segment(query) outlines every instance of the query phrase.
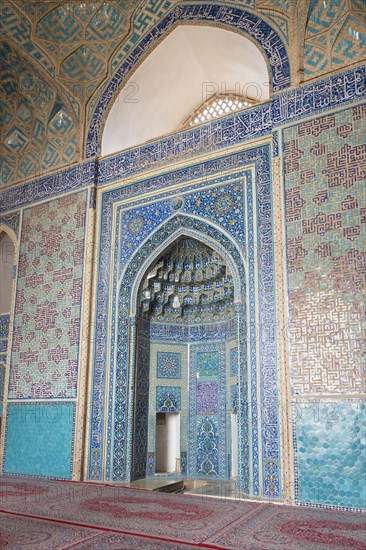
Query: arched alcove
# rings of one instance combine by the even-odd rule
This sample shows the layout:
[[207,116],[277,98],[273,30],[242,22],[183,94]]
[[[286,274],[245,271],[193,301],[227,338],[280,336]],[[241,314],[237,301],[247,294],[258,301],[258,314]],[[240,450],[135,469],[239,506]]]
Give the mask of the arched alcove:
[[[129,108],[138,105],[137,89],[134,79],[140,66],[154,59],[154,49],[158,50],[162,43],[181,26],[193,26],[201,32],[204,25],[208,25],[208,32],[239,33],[239,38],[229,38],[234,41],[241,40],[242,50],[246,54],[240,57],[238,64],[234,63],[233,74],[239,69],[240,75],[239,84],[246,75],[245,64],[255,73],[254,83],[270,82],[270,89],[274,92],[284,89],[290,85],[290,66],[287,49],[280,35],[267,22],[253,13],[229,6],[219,8],[214,4],[207,4],[204,9],[195,3],[173,7],[167,16],[160,21],[118,68],[98,100],[93,106],[93,113],[90,118],[88,133],[86,137],[86,157],[89,158],[103,150],[103,156],[133,144],[130,139],[129,145],[104,141],[102,148],[102,136],[107,117],[123,87],[127,93],[117,102],[130,101]],[[209,64],[214,66],[216,59],[225,58],[230,68],[235,57],[236,47],[228,49],[223,41],[211,41],[211,51],[207,51],[205,42],[200,40],[199,48],[195,53],[195,66],[203,50],[209,58]],[[176,82],[180,83],[181,72],[185,66],[186,59],[192,59],[190,46],[181,51],[178,47],[177,63],[170,62],[169,67],[179,68],[173,77],[169,74],[168,82],[175,86]],[[145,140],[180,129],[176,126],[173,128],[156,130]],[[201,84],[210,76],[201,69],[204,65],[198,63]],[[161,87],[162,80],[161,65],[158,73],[153,74],[153,80]],[[148,118],[139,118],[142,126],[148,126],[149,118],[155,114],[148,113]],[[181,124],[203,101],[199,102],[180,122]],[[222,74],[212,79],[220,85],[223,81]],[[265,71],[266,76],[263,81],[261,70],[264,65],[269,69]],[[129,89],[125,88],[129,79],[132,85]],[[141,143],[141,135],[138,141],[134,140],[134,144]],[[219,29],[212,29],[213,21]],[[176,101],[176,97],[171,97],[171,101]],[[133,126],[132,135],[137,130]],[[260,71],[259,79],[257,71],[259,67]],[[160,114],[160,105],[156,113]],[[230,77],[225,82],[230,83]],[[119,131],[123,128],[119,124]],[[265,100],[264,93],[261,98]],[[249,81],[253,80],[251,75]],[[141,133],[145,132],[143,127]]]
[[192,477],[224,478],[237,477],[238,449],[237,424],[234,420],[238,407],[238,358],[237,319],[233,276],[224,258],[215,250],[198,239],[182,235],[169,244],[145,270],[137,293],[136,345],[131,344],[136,350],[135,383],[133,425],[132,478],[159,475],[182,475]]
[[106,155],[179,130],[186,119],[201,105],[214,95],[223,95],[232,94],[258,101],[268,100],[270,95],[270,84],[268,70],[264,56],[256,45],[241,34],[217,27],[197,25],[180,25],[175,29],[156,47],[131,76],[116,99],[106,121],[102,141],[102,155]]
[[14,244],[10,236],[5,232],[0,232],[0,278],[1,282],[0,289],[0,315],[6,314],[10,314],[13,279],[13,271],[15,252]]
[[13,291],[14,280],[15,248],[13,237],[0,226],[0,430],[1,428],[1,419],[3,412],[3,405],[5,381],[8,343]]

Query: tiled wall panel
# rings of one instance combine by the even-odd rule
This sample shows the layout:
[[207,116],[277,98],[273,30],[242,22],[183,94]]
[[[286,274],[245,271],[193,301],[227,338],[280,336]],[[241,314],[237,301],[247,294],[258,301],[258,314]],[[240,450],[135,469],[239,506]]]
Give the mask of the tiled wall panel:
[[10,375],[9,399],[76,398],[80,332],[86,210],[86,192],[80,192],[24,210],[19,261]]
[[335,394],[351,393],[356,394],[364,390],[362,345],[363,339],[362,327],[363,319],[362,296],[365,290],[366,254],[364,250],[366,213],[366,199],[364,189],[366,174],[366,147],[364,141],[366,106],[360,106],[296,125],[284,131],[284,164],[286,199],[287,256],[288,263],[290,340],[292,379],[292,390],[295,395],[330,393]]
[[293,426],[295,457],[295,497],[297,503],[312,506],[324,505],[349,509],[365,507],[364,433],[361,427],[365,420],[363,392],[365,387],[363,350],[364,344],[364,316],[362,304],[365,288],[366,266],[365,242],[366,200],[365,194],[366,164],[365,128],[366,106],[361,105],[304,122],[284,130],[284,174],[285,182],[288,284],[289,290],[289,319],[291,390],[293,397]]
[[69,479],[72,474],[75,403],[9,404],[7,415],[6,448],[4,464],[4,472],[8,474],[25,474],[30,475],[62,478]]
[[342,403],[323,401],[315,401],[298,404],[295,410],[297,433],[297,451],[296,455],[299,477],[298,500],[305,503],[360,508],[366,508],[366,492],[365,433],[366,409],[364,404],[355,402]]
[[8,342],[10,315],[6,314],[0,316],[0,416],[2,413],[2,403],[4,394],[5,374],[6,359],[7,355],[6,356]]

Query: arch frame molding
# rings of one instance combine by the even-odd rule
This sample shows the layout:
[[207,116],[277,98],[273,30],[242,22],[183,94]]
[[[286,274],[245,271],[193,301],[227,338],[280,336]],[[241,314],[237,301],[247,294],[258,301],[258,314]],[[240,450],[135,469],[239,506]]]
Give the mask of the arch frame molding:
[[187,4],[173,7],[169,14],[147,35],[114,74],[101,96],[91,115],[86,137],[85,154],[86,158],[91,158],[100,152],[102,133],[107,116],[115,98],[136,68],[160,41],[179,24],[211,24],[242,33],[258,46],[264,55],[272,80],[272,92],[278,92],[289,87],[291,83],[290,61],[286,46],[280,36],[267,22],[256,15],[236,7],[210,4],[204,6]]
[[[7,337],[8,339],[6,354],[4,386],[2,418],[2,428],[0,438],[0,471],[2,471],[4,464],[5,440],[6,428],[8,405],[7,392],[9,384],[10,368],[10,362],[11,346],[14,322],[15,301],[16,289],[16,277],[13,278],[10,302],[10,310],[8,316],[8,325],[7,329],[8,333]],[[16,212],[12,214],[0,217],[0,239],[5,234],[11,239],[14,251],[14,262],[13,266],[17,271],[19,255],[19,245],[18,236],[20,221],[20,212]]]
[[[138,275],[144,272],[155,251],[156,255],[181,232],[193,231],[192,236],[203,235],[208,245],[217,249],[214,243],[222,243],[218,248],[229,250],[237,258],[236,265],[244,265],[241,277],[245,288],[243,299],[247,309],[241,334],[247,336],[246,358],[248,367],[249,399],[243,401],[243,409],[247,406],[250,428],[247,439],[252,456],[250,460],[249,477],[242,472],[249,495],[281,498],[282,475],[280,435],[280,407],[278,393],[276,338],[276,316],[274,274],[273,225],[274,221],[271,185],[271,146],[267,142],[257,146],[237,151],[212,160],[201,160],[182,169],[169,168],[164,174],[137,181],[126,188],[117,183],[111,189],[101,190],[98,201],[99,235],[99,266],[96,275],[96,317],[94,363],[91,398],[88,467],[88,480],[125,481],[131,468],[132,450],[127,443],[132,426],[130,422],[133,385],[129,377],[134,353],[130,333],[136,330],[130,292],[133,284],[136,292]],[[247,223],[245,238],[235,235],[234,231],[223,228],[217,220],[212,220],[202,204],[202,213],[197,212],[193,198],[228,192],[236,187],[236,215]],[[142,241],[134,243],[134,251],[125,257],[121,240],[128,231],[129,221],[138,214],[151,217],[151,229]],[[163,211],[166,204],[184,196],[182,212]],[[119,285],[123,275],[127,293]],[[153,214],[158,205],[160,213],[156,221]],[[184,219],[188,227],[180,225]]]

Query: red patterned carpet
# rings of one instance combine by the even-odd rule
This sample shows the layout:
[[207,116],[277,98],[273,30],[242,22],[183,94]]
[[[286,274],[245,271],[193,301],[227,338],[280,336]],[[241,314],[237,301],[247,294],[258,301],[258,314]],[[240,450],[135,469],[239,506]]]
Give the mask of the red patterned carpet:
[[44,521],[36,519],[0,513],[0,548],[8,550],[32,549],[44,550],[54,548],[67,548],[76,542],[84,541],[96,535],[96,531],[91,529],[51,522]]
[[73,548],[78,549],[133,549],[137,548],[175,550],[194,548],[273,550],[326,550],[335,549],[366,550],[366,516],[361,514],[311,509],[245,501],[222,500],[182,495],[170,495],[148,491],[102,485],[14,478],[1,478],[0,487],[0,548],[13,549]]

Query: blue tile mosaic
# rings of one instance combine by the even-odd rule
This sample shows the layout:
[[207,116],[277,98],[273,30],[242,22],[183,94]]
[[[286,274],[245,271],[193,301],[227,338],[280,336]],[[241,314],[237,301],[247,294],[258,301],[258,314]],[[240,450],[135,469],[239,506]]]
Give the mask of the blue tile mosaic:
[[20,213],[21,212],[12,212],[11,214],[7,214],[0,216],[0,225],[3,224],[13,230],[17,238],[19,235]]
[[233,377],[237,376],[238,370],[238,352],[236,348],[232,348],[230,351],[230,375]]
[[182,363],[181,353],[171,352],[157,352],[157,378],[174,379],[181,379],[181,361]]
[[[0,197],[0,213],[49,197],[96,183],[99,187],[144,171],[149,167],[166,165],[179,160],[189,160],[198,155],[232,145],[242,143],[260,136],[269,135],[277,127],[337,107],[362,99],[365,93],[366,66],[361,66],[320,80],[312,84],[305,85],[276,95],[271,102],[190,130],[186,131],[134,148],[99,161],[89,161],[1,192]],[[102,119],[105,110],[101,109],[94,114]],[[275,145],[274,150],[275,156],[277,150]]]
[[4,315],[0,315],[0,339],[6,339],[8,338],[9,328],[10,319],[10,315],[6,314]]
[[226,411],[227,376],[226,353],[226,344],[222,342],[211,342],[207,344],[190,344],[189,363],[190,367],[189,378],[189,387],[197,389],[189,393],[188,441],[188,475],[196,476],[215,476],[224,477],[228,476],[227,435],[228,426]]
[[203,382],[197,382],[197,398],[196,396],[197,404],[197,414],[200,415],[211,414],[213,415],[218,413],[219,400],[218,391],[218,385],[217,381],[207,381]]
[[177,412],[181,411],[181,388],[173,386],[156,386],[156,412]]
[[238,393],[238,385],[236,384],[234,385],[230,385],[230,399],[231,411],[232,413],[236,413],[238,409],[238,401],[239,397]]
[[5,372],[6,374],[5,365],[5,361],[3,360],[3,356],[0,356],[0,404],[3,400],[4,393],[5,379]]
[[[153,142],[109,157],[99,163],[98,180],[98,185],[103,185],[145,170],[149,167],[166,164],[180,160],[188,160],[198,154],[247,141],[265,135],[269,135],[279,126],[337,107],[362,99],[365,93],[364,85],[366,68],[361,66],[295,89],[283,92],[275,96],[270,102],[189,130]],[[275,133],[273,139],[274,156],[278,156],[278,147]]]
[[171,325],[156,323],[152,323],[143,329],[142,328],[144,337],[149,337],[153,340],[160,340],[189,342],[199,342],[207,340],[225,340],[236,336],[236,327],[235,320],[230,320],[223,323],[190,325]]
[[366,490],[365,433],[366,407],[365,403],[358,401],[343,403],[335,401],[314,401],[297,403],[294,410],[297,430],[297,440],[295,449],[298,477],[297,498],[299,503],[318,504],[350,508],[366,508]]
[[58,172],[45,176],[28,183],[11,188],[0,193],[0,212],[4,212],[42,200],[53,197],[69,191],[74,191],[88,186],[94,184],[96,172],[95,173],[96,166],[95,161],[87,161]]
[[220,476],[219,461],[219,443],[217,417],[204,416],[197,418],[197,449],[195,454],[196,458],[196,475],[201,476]]
[[[147,465],[147,441],[148,419],[149,372],[150,356],[150,346],[149,341],[139,337],[137,347],[137,370],[138,390],[136,398],[135,413],[135,430],[136,436],[134,440],[133,465],[133,475],[134,479],[145,477]],[[117,411],[121,414],[121,408]]]
[[[102,479],[102,457],[105,452],[105,479],[127,479],[130,460],[129,439],[125,418],[119,413],[112,413],[116,406],[119,412],[125,405],[127,397],[133,403],[133,392],[125,385],[128,376],[127,359],[129,340],[129,303],[135,312],[135,294],[131,297],[132,286],[135,290],[150,262],[181,234],[191,236],[215,247],[227,261],[233,274],[239,302],[245,294],[244,283],[246,279],[241,254],[245,254],[244,243],[233,236],[228,237],[215,220],[211,224],[195,214],[185,215],[182,209],[186,208],[188,193],[204,192],[209,177],[220,174],[217,184],[230,184],[230,178],[245,185],[248,236],[249,282],[251,286],[249,308],[250,319],[256,319],[255,270],[260,270],[262,282],[258,298],[258,308],[264,299],[266,306],[261,318],[261,328],[266,335],[260,345],[261,357],[257,357],[255,344],[258,327],[254,326],[250,355],[252,379],[256,380],[259,370],[264,372],[261,397],[263,410],[267,408],[272,412],[262,416],[262,441],[264,472],[263,495],[280,496],[279,441],[275,388],[277,384],[274,335],[266,329],[266,325],[274,326],[274,302],[273,255],[271,244],[270,146],[258,147],[165,174],[124,187],[103,193],[101,227],[103,246],[99,257],[98,310],[96,336],[96,358],[94,374],[94,393],[91,430],[90,479]],[[118,209],[129,210],[151,202],[147,199],[135,199],[148,191],[163,190],[162,199],[169,194],[170,200],[181,197],[182,193],[172,193],[168,186],[185,183],[183,203],[176,212],[172,206],[171,217],[164,221],[139,245],[121,272],[119,235],[122,229]],[[245,362],[238,378],[240,400],[238,406],[238,435],[240,452],[239,477],[242,490],[249,490],[250,460],[254,490],[260,492],[257,480],[259,476],[257,390],[252,382],[250,398],[251,410],[244,399],[249,390]],[[208,329],[200,326],[189,328],[190,338],[199,338],[226,332],[223,326]],[[158,325],[150,328],[150,332],[178,340],[186,329],[172,330]],[[110,363],[110,389],[107,410],[102,398],[106,381],[105,365]],[[110,359],[105,356],[108,329],[105,323],[111,318],[111,332],[119,336],[110,342]],[[135,204],[130,201],[128,206],[114,208],[117,203],[128,197],[137,200]],[[188,448],[188,472],[195,472],[195,467],[190,461],[195,452]],[[246,341],[240,337],[240,357],[246,358]],[[227,463],[227,449],[219,448],[221,465]],[[251,456],[249,456],[248,426],[252,429],[253,444]],[[123,275],[117,300],[118,272]],[[244,311],[239,307],[237,314],[244,324]],[[112,226],[115,226],[116,242],[111,243]],[[220,208],[226,208],[231,201],[227,196]],[[110,312],[108,308],[110,292],[114,297]],[[106,434],[103,430],[105,413],[108,418]],[[260,251],[259,257],[254,246],[255,235]],[[227,476],[229,470],[225,467],[220,475]],[[113,287],[108,285],[112,269]],[[233,171],[233,175],[224,175],[229,168]],[[238,334],[247,332],[243,325]],[[252,165],[252,170],[238,168]],[[220,422],[226,422],[224,411]],[[232,335],[237,332],[231,324]],[[254,225],[254,209],[257,217]]]
[[218,351],[203,351],[197,353],[196,357],[197,363],[197,372],[199,379],[204,378],[209,378],[218,376],[219,370],[219,355]]
[[4,339],[0,339],[0,353],[6,353],[8,344],[8,341]]

